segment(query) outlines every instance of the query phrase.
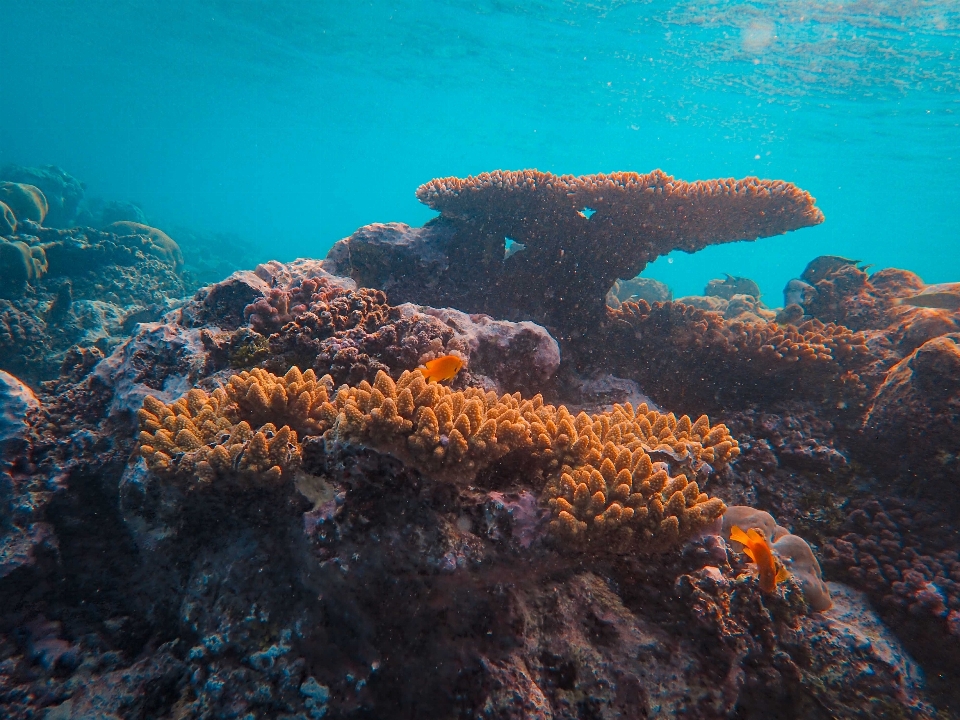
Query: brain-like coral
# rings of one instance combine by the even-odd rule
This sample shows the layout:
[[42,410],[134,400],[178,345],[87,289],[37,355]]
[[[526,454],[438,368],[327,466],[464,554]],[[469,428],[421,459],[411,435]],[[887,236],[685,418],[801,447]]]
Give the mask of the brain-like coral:
[[0,238],[0,296],[6,297],[17,296],[23,293],[26,283],[41,279],[48,269],[45,253],[42,247],[30,246],[21,241],[10,241]]
[[37,187],[43,194],[48,207],[43,221],[50,226],[62,228],[75,226],[80,203],[84,196],[84,188],[78,180],[57,166],[28,167],[8,165],[0,169],[0,180],[26,184]]
[[48,211],[48,203],[40,189],[33,185],[23,183],[7,182],[0,182],[0,200],[10,208],[19,222],[29,220],[38,223],[42,223]]
[[656,400],[675,407],[720,407],[725,401],[737,403],[782,397],[808,397],[816,399],[860,398],[864,386],[856,373],[867,353],[864,336],[844,327],[812,320],[796,326],[765,322],[727,321],[719,314],[675,302],[650,304],[625,302],[618,311],[609,310],[605,342],[589,340],[576,346],[582,362],[592,364],[600,359],[638,381]]
[[0,201],[0,236],[7,236],[12,235],[16,232],[17,226],[17,221],[15,215],[8,205]]
[[609,551],[656,551],[673,546],[716,520],[724,511],[724,503],[705,494],[682,473],[671,476],[667,470],[675,466],[695,475],[708,463],[716,470],[735,458],[740,450],[724,425],[711,426],[705,416],[693,421],[639,407],[616,406],[611,413],[571,415],[566,408],[544,404],[540,395],[524,400],[519,393],[500,396],[474,388],[458,391],[425,380],[420,371],[404,372],[396,382],[381,370],[372,384],[344,385],[334,392],[332,378],[291,368],[283,378],[259,369],[239,374],[210,394],[196,388],[170,406],[150,397],[140,412],[141,452],[153,472],[205,484],[227,475],[242,483],[262,477],[275,481],[299,466],[298,437],[323,435],[328,440],[365,446],[395,457],[432,478],[462,485],[471,483],[481,471],[510,456],[523,471],[518,481],[542,485],[542,500],[553,516],[551,528],[557,538],[570,548],[602,547]]
[[184,261],[179,245],[163,231],[140,223],[127,221],[117,221],[106,226],[104,230],[121,238],[128,236],[139,236],[148,242],[139,244],[146,252],[159,258],[171,266],[178,272],[182,269]]

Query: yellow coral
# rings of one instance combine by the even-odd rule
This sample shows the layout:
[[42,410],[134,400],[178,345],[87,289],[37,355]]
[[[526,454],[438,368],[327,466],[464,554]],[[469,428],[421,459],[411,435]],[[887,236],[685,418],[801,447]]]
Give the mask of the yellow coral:
[[300,455],[296,432],[285,425],[278,430],[274,424],[266,423],[255,432],[247,421],[232,422],[230,418],[235,413],[226,391],[217,388],[211,396],[199,389],[195,389],[169,406],[149,395],[137,415],[140,425],[140,451],[150,470],[158,474],[188,480],[193,479],[202,484],[223,478],[232,480],[254,478],[263,481],[276,481],[299,466]]
[[553,515],[551,529],[568,547],[603,546],[610,550],[657,550],[676,544],[718,518],[725,508],[721,500],[708,498],[686,474],[668,475],[671,465],[696,474],[706,463],[718,468],[739,455],[739,447],[724,425],[710,426],[708,419],[659,413],[645,406],[616,405],[610,413],[572,415],[565,407],[545,404],[540,395],[524,400],[519,393],[501,396],[470,387],[460,392],[426,380],[420,370],[404,372],[396,382],[381,370],[372,385],[365,380],[355,387],[343,385],[333,394],[331,378],[293,368],[282,378],[259,369],[237,375],[211,395],[196,389],[169,406],[149,396],[140,412],[142,453],[150,469],[160,473],[193,472],[202,479],[247,472],[278,478],[299,460],[297,433],[362,444],[394,457],[434,478],[464,484],[473,481],[479,471],[514,452],[544,478],[542,499]]

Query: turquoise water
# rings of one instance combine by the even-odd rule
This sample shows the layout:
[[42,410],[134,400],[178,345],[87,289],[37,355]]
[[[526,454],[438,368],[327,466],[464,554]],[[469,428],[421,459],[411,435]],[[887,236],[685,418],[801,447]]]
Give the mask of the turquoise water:
[[433,215],[414,198],[415,187],[433,177],[525,168],[572,174],[660,168],[684,180],[751,175],[791,180],[815,195],[827,218],[824,225],[752,244],[740,243],[659,259],[643,273],[670,283],[676,295],[696,293],[722,272],[755,278],[770,305],[780,304],[783,285],[818,254],[834,254],[914,270],[928,282],[960,280],[957,228],[960,220],[960,8],[948,0],[633,2],[253,2],[51,2],[3,3],[3,41],[0,45],[0,163],[57,164],[86,183],[88,196],[135,200],[153,223],[237,234],[252,241],[265,258],[322,257],[333,242],[366,223],[397,220],[419,225]]

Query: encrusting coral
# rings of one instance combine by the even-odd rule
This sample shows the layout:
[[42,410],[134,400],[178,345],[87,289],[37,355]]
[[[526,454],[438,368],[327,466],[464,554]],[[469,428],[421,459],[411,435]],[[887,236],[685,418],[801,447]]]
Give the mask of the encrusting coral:
[[649,262],[676,249],[691,253],[713,244],[770,236],[823,222],[812,196],[790,183],[753,178],[684,182],[658,171],[646,174],[624,172],[573,177],[527,170],[514,172],[498,171],[464,179],[452,177],[433,180],[417,189],[417,198],[442,215],[419,230],[396,225],[370,225],[336,244],[327,257],[334,272],[350,275],[362,286],[389,288],[395,301],[445,306],[514,319],[529,319],[544,325],[561,341],[585,333],[602,315],[605,297],[617,278],[634,278]]
[[668,475],[671,464],[697,474],[708,465],[717,470],[737,456],[740,450],[724,424],[711,427],[705,415],[695,420],[649,410],[646,406],[616,405],[611,413],[573,415],[564,407],[544,404],[540,395],[524,400],[519,393],[500,396],[474,388],[458,391],[425,380],[420,370],[405,371],[396,382],[386,372],[378,372],[373,384],[343,385],[334,394],[332,378],[292,368],[281,378],[259,368],[233,376],[226,385],[210,394],[196,388],[170,406],[148,396],[139,414],[141,451],[153,473],[186,479],[195,475],[202,483],[226,475],[275,480],[299,467],[298,436],[319,436],[349,444],[361,444],[390,455],[433,478],[467,485],[483,469],[519,450],[519,462],[545,476],[542,498],[552,515],[551,530],[569,547],[601,546],[611,551],[655,551],[674,545],[715,521],[724,511],[724,503],[705,494],[683,474]]

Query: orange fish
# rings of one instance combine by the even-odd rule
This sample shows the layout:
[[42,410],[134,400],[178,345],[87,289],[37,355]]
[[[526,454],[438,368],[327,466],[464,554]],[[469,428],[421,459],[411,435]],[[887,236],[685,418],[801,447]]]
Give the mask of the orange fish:
[[426,362],[421,371],[426,380],[438,382],[451,379],[459,372],[462,367],[463,363],[460,357],[453,355],[446,355]]
[[744,545],[743,551],[757,566],[759,572],[760,586],[764,592],[773,592],[778,583],[785,581],[789,577],[789,573],[775,557],[768,539],[755,529],[751,528],[746,533],[737,526],[732,526],[730,533],[730,539]]

